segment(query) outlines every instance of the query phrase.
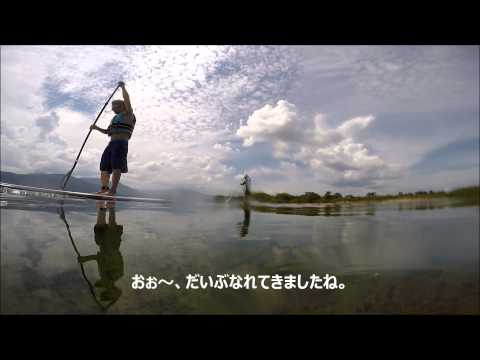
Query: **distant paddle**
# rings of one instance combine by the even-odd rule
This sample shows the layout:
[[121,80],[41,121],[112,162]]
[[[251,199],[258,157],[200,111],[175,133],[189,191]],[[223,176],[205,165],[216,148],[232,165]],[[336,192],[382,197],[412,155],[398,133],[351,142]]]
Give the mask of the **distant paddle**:
[[[80,156],[86,143],[89,136],[92,131],[91,127],[82,145],[73,165],[69,172],[64,176],[63,181],[61,186],[62,190],[64,190],[76,166],[78,162]],[[115,93],[120,86],[118,84],[115,89],[106,102],[102,108],[100,112],[94,122],[93,125],[95,125],[101,115]]]

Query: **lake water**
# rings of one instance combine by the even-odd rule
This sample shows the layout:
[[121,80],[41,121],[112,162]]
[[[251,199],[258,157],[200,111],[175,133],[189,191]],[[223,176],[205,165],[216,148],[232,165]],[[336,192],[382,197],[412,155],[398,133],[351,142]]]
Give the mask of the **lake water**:
[[[240,207],[237,203],[153,204],[117,202],[114,206],[93,200],[59,200],[1,193],[1,312],[20,314],[391,314],[479,314],[479,208],[448,200],[371,203],[314,208],[267,206]],[[257,288],[187,288],[188,274],[218,279],[218,275],[258,276],[262,275],[299,276],[304,280],[313,275],[333,274],[344,289],[261,288],[257,277]],[[132,278],[136,275],[166,280],[154,289],[134,289]]]

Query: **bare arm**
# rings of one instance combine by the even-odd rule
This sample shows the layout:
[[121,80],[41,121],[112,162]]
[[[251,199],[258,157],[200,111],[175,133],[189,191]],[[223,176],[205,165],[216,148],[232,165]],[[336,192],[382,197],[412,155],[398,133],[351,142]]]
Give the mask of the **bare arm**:
[[87,256],[79,256],[78,259],[79,262],[82,263],[89,261],[96,260],[98,259],[98,256],[96,255],[91,255]]
[[122,88],[122,93],[126,110],[126,111],[128,114],[132,114],[133,112],[130,101],[130,98],[128,93],[125,87],[125,85],[123,85]]
[[128,118],[129,122],[133,123],[133,110],[131,104],[129,95],[125,87],[125,83],[123,82],[119,82],[119,84],[122,89],[122,94],[124,102],[125,107],[125,111],[128,116]]
[[96,130],[102,132],[104,134],[108,134],[108,133],[107,129],[103,129],[95,125],[91,125],[90,128],[92,130]]

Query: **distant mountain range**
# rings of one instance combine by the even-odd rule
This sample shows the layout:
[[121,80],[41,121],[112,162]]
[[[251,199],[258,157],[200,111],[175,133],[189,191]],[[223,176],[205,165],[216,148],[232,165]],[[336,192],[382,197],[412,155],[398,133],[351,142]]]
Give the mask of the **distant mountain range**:
[[[165,198],[179,203],[204,201],[212,199],[211,196],[190,189],[182,188],[175,188],[166,190],[152,191],[139,191],[120,183],[116,193],[123,196],[146,197]],[[59,189],[63,180],[64,174],[18,174],[11,172],[0,171],[0,182],[28,186],[55,189]],[[72,191],[92,193],[99,190],[99,179],[90,177],[76,177],[72,176],[69,181],[67,186],[67,190]]]

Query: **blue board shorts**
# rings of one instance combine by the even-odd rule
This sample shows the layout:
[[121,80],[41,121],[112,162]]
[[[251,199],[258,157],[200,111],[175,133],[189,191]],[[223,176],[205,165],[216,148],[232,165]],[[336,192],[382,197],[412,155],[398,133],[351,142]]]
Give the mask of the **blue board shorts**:
[[120,139],[116,140],[111,140],[105,149],[102,155],[100,165],[100,171],[105,171],[111,174],[113,169],[120,169],[122,174],[128,172],[127,160],[128,148],[128,140]]

